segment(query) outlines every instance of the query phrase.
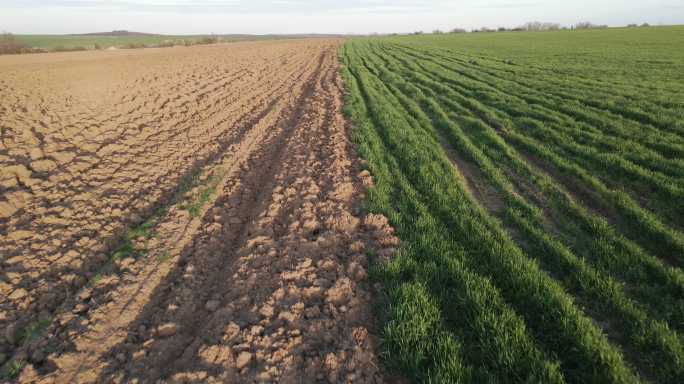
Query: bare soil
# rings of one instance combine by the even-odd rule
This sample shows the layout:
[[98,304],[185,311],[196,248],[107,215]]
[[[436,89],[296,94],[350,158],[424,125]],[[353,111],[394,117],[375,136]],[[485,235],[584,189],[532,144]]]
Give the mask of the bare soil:
[[[399,244],[383,216],[363,215],[358,206],[370,176],[358,168],[341,113],[343,89],[337,63],[338,39],[245,43],[201,47],[0,57],[0,329],[0,364],[21,363],[18,382],[378,382],[383,380],[376,355],[366,251],[387,255]],[[152,236],[132,239],[132,247],[146,250],[135,257],[111,258],[127,230],[153,217]],[[197,175],[198,184],[178,198],[178,189],[190,175]],[[186,205],[203,195],[194,213]]]

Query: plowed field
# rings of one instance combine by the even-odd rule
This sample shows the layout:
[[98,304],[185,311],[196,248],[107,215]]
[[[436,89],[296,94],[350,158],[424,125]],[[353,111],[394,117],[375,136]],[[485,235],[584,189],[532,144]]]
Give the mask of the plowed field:
[[355,162],[342,115],[342,89],[337,59],[340,40],[303,40],[282,42],[240,43],[202,47],[0,57],[0,304],[1,354],[4,376],[23,382],[112,382],[170,380],[205,382],[287,381],[309,376],[318,380],[374,382],[379,378],[370,325],[367,251],[383,256],[399,243],[382,216],[361,217],[357,203],[372,180]]

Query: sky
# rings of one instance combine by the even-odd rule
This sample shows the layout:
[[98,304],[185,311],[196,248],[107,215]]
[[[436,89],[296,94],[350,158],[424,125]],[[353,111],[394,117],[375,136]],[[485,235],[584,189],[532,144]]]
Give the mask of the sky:
[[684,24],[684,0],[397,0],[390,1],[374,0],[0,0],[0,31],[24,34],[81,33],[119,30],[171,34],[224,34],[235,33],[264,34],[319,33],[356,34],[448,30],[458,27],[468,29],[484,27],[514,27],[529,21],[553,22],[568,25],[583,21],[619,27],[630,23],[671,24]]

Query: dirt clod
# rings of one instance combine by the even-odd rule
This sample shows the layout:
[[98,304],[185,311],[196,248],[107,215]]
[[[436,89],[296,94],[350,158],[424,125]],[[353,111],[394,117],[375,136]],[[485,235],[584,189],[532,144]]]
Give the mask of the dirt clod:
[[74,308],[73,313],[78,314],[82,314],[86,313],[89,309],[89,306],[85,304],[79,303]]
[[252,353],[246,352],[241,352],[238,356],[236,362],[236,367],[237,369],[241,369],[248,365],[252,360],[253,356]]
[[157,328],[157,333],[159,337],[168,337],[172,336],[176,334],[178,330],[178,325],[174,323],[167,323],[162,325]]
[[20,289],[22,288],[14,290],[8,297],[11,300],[20,300],[28,296],[28,292],[24,289]]

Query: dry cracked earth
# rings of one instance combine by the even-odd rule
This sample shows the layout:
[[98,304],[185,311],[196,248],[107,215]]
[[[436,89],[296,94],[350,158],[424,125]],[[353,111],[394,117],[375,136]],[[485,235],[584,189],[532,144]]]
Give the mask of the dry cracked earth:
[[367,280],[368,253],[388,258],[399,243],[383,216],[364,215],[359,205],[372,178],[355,157],[341,109],[343,94],[337,59],[340,40],[313,39],[225,44],[201,47],[11,56],[0,57],[0,349],[1,381],[38,383],[233,382],[330,383],[347,382],[372,383],[384,381],[377,354],[377,340],[371,308],[375,289]]

